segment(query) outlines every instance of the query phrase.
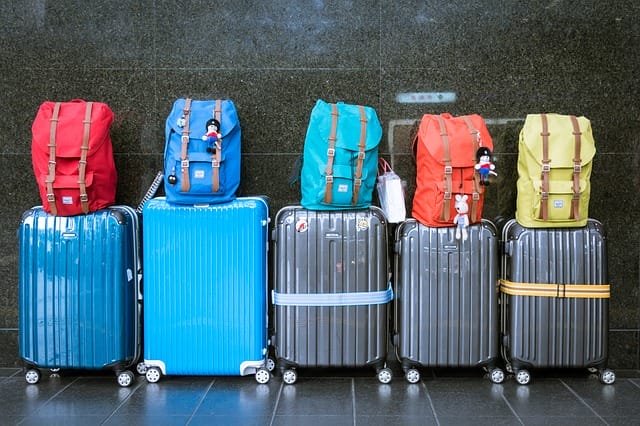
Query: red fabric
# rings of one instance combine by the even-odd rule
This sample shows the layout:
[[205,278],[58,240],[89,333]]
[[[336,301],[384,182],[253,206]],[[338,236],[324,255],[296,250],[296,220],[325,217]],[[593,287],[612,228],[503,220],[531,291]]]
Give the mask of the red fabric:
[[[56,132],[55,180],[53,184],[57,214],[61,216],[71,216],[83,213],[80,198],[80,191],[78,181],[79,173],[78,169],[84,132],[84,124],[87,102],[79,100],[61,103]],[[110,134],[110,128],[115,115],[105,103],[93,102],[85,179],[89,211],[95,211],[115,204],[117,177]],[[51,207],[47,199],[47,189],[46,180],[49,173],[50,137],[51,123],[55,102],[48,101],[41,104],[32,126],[32,160],[34,173],[37,181],[44,210],[51,214]]]
[[416,189],[413,202],[412,216],[420,222],[427,226],[438,227],[454,226],[453,220],[457,213],[455,209],[455,194],[467,194],[469,207],[469,223],[475,223],[480,221],[484,199],[482,187],[478,189],[480,197],[476,204],[475,214],[472,216],[472,195],[474,191],[474,179],[476,159],[476,149],[482,145],[493,151],[492,140],[482,116],[476,115],[467,115],[476,131],[480,131],[477,148],[474,144],[474,139],[468,125],[462,116],[456,117],[449,114],[441,114],[448,135],[450,160],[452,168],[451,185],[452,191],[449,209],[449,220],[442,220],[442,214],[444,199],[444,185],[445,152],[440,125],[436,115],[426,114],[421,120],[418,132],[414,141],[414,150],[416,157]]

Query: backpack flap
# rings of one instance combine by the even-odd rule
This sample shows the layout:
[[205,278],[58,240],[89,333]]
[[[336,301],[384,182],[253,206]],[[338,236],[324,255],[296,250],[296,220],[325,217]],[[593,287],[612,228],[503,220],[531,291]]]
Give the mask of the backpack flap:
[[[195,100],[187,98],[176,100],[166,122],[165,135],[166,140],[165,153],[165,191],[169,202],[184,204],[225,202],[233,199],[239,185],[240,163],[240,126],[235,106],[231,100]],[[213,124],[212,120],[216,120],[212,132],[209,126]]]

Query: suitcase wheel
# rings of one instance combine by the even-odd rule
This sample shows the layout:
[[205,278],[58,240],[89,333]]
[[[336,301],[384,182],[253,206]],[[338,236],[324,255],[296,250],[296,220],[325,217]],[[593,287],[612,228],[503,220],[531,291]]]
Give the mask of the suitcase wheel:
[[161,376],[161,374],[160,370],[156,367],[149,367],[144,375],[149,383],[155,383],[159,381]]
[[39,382],[41,375],[40,371],[36,369],[30,369],[26,371],[25,375],[25,379],[28,384],[36,384]]
[[383,384],[387,384],[391,382],[392,378],[392,372],[390,368],[385,367],[385,368],[380,369],[377,373],[377,378],[379,382]]
[[616,378],[615,376],[615,372],[613,370],[609,369],[605,369],[599,372],[599,379],[601,383],[608,385],[614,383]]
[[503,382],[505,378],[505,374],[503,370],[499,368],[495,368],[495,369],[490,370],[490,380],[492,383],[499,384],[503,383]]
[[139,362],[136,366],[136,372],[140,375],[145,375],[147,370],[147,367],[145,363],[143,362]]
[[269,382],[270,378],[270,373],[268,369],[264,368],[259,368],[256,373],[255,376],[256,381],[261,384],[265,384]]
[[134,380],[134,374],[130,371],[126,370],[121,372],[117,373],[117,380],[118,384],[122,387],[130,387]]
[[297,380],[297,374],[295,370],[293,369],[288,369],[283,372],[282,378],[283,376],[283,381],[287,384],[294,384]]
[[266,361],[266,366],[268,371],[270,371],[270,372],[274,370],[276,366],[276,363],[274,359],[270,357],[268,357]]
[[522,385],[526,385],[530,383],[531,377],[531,376],[528,370],[523,369],[516,372],[516,380],[518,383]]
[[414,384],[420,381],[421,376],[419,371],[415,368],[411,368],[406,371],[405,376],[406,380],[410,383]]

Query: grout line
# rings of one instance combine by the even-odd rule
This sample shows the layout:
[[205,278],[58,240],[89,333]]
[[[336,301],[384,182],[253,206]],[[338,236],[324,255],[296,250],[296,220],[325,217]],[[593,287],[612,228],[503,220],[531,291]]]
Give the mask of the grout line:
[[108,422],[124,404],[128,402],[130,398],[134,395],[143,384],[141,383],[137,383],[137,384],[126,397],[126,398],[119,403],[109,415],[108,417],[101,422],[101,424],[104,424]]
[[594,408],[593,408],[575,391],[562,379],[559,379],[560,383],[564,386],[583,404],[599,419],[605,424],[609,425],[608,424],[604,419],[604,418],[599,415]]
[[[30,414],[37,414],[37,412],[47,405],[55,398],[61,394],[67,389],[69,388],[79,380],[78,376],[76,378],[57,392],[55,393],[42,404],[30,412]],[[30,415],[26,415],[18,424],[22,424],[29,419]],[[29,385],[32,386],[38,386],[36,385]]]
[[514,408],[508,400],[504,394],[504,388],[502,385],[501,388],[502,392],[500,393],[501,397],[509,409],[521,425],[524,425],[524,423]]
[[355,387],[355,379],[351,377],[351,387],[352,405],[353,421],[353,425],[356,426],[357,424],[356,417],[356,408]]
[[429,404],[433,415],[437,426],[440,426],[440,422],[437,415],[434,405],[427,387],[425,382],[423,380],[420,382],[426,392],[427,400]]
[[193,412],[191,414],[187,420],[185,424],[185,426],[189,424],[192,420],[195,415],[202,404],[204,400],[213,386],[217,379],[213,379],[204,393],[194,408]]
[[269,424],[270,426],[274,424],[276,414],[279,404],[283,390],[284,385],[284,381],[280,381],[280,387],[276,399],[271,417]]

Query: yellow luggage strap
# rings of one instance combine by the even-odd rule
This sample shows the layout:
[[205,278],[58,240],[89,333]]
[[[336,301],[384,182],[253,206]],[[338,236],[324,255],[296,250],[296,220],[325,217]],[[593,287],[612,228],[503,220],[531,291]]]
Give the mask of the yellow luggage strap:
[[506,294],[520,296],[537,296],[563,298],[610,298],[610,285],[606,284],[599,285],[583,284],[559,284],[537,283],[517,283],[502,279],[500,281],[500,291]]

